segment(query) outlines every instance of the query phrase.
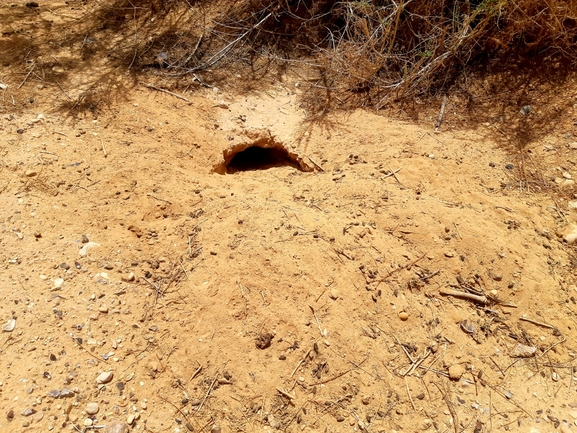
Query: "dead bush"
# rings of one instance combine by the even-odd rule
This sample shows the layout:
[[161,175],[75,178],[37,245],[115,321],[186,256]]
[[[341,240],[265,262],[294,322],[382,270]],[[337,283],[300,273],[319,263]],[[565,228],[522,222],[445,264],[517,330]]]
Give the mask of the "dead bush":
[[[406,98],[449,87],[464,69],[496,60],[509,61],[530,56],[574,62],[577,54],[577,3],[558,0],[482,0],[423,1],[409,0],[344,1],[308,0],[246,0],[231,2],[214,2],[202,11],[203,25],[198,40],[185,56],[170,64],[173,74],[191,74],[223,66],[245,64],[254,69],[263,64],[306,64],[317,72],[312,79],[313,87],[331,91],[340,96],[341,101],[349,100],[354,104],[367,104],[380,108],[390,100]],[[186,3],[189,11],[199,12],[200,6]]]

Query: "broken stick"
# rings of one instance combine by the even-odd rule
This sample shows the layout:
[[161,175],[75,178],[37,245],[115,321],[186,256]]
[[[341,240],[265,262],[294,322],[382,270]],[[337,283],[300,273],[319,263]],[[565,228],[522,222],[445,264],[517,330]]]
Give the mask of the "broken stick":
[[145,88],[146,87],[165,93],[185,101],[189,103],[193,103],[191,101],[185,97],[165,89],[154,86],[150,84],[145,84]]
[[435,131],[439,131],[438,130],[440,126],[441,125],[445,110],[447,100],[447,96],[445,95],[444,94],[443,98],[439,116],[436,123],[435,127]]
[[546,323],[536,321],[528,318],[522,317],[521,317],[518,319],[538,326],[539,326],[550,329],[558,329],[554,326]]
[[489,301],[486,296],[481,296],[455,290],[444,288],[440,290],[440,294],[448,296],[453,296],[457,298],[473,301],[479,303],[483,305],[488,305]]

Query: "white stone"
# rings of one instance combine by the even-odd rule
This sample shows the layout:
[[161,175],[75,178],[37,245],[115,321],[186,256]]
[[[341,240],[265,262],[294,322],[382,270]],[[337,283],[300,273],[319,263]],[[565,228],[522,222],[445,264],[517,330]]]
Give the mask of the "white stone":
[[97,414],[99,410],[99,406],[98,403],[94,402],[87,404],[86,408],[85,410],[88,415],[93,415]]
[[577,228],[571,232],[566,234],[563,238],[569,245],[574,244],[577,240]]
[[95,242],[89,242],[85,244],[84,245],[79,251],[79,255],[81,256],[85,256],[89,253],[87,252],[92,249],[100,246],[101,245]]
[[113,377],[113,372],[111,371],[109,372],[103,372],[100,374],[98,376],[96,380],[97,383],[101,384],[105,384],[111,381]]
[[14,319],[9,319],[2,327],[2,331],[5,332],[12,332],[14,329],[16,324],[16,320]]
[[537,349],[535,346],[529,346],[519,343],[518,343],[513,350],[511,354],[511,357],[523,358],[528,358],[534,356],[535,356]]

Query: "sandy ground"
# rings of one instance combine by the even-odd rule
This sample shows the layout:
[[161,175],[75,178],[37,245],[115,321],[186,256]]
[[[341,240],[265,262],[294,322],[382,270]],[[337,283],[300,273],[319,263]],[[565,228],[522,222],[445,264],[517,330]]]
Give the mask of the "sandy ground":
[[[0,431],[87,431],[105,426],[152,432],[329,431],[406,432],[576,431],[577,405],[575,246],[567,244],[577,218],[571,203],[554,192],[574,188],[576,152],[572,135],[559,130],[531,148],[555,190],[538,191],[517,178],[520,161],[491,140],[493,124],[463,131],[445,123],[436,134],[430,120],[414,125],[360,110],[308,121],[298,102],[299,89],[291,79],[246,96],[211,88],[176,96],[139,84],[106,111],[73,117],[53,109],[62,94],[56,85],[31,78],[16,92],[23,77],[6,74],[1,82],[20,99],[15,105],[4,99],[0,121],[0,320]],[[225,156],[255,144],[287,149],[293,161],[262,169],[224,173]],[[19,103],[31,94],[35,103]]]

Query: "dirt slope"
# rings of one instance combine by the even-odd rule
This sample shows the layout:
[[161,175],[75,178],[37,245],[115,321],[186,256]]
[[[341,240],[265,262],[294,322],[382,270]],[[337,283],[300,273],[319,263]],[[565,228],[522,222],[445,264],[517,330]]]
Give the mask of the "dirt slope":
[[[188,101],[143,85],[126,93],[123,100],[101,114],[70,117],[53,109],[57,87],[32,81],[22,88],[35,94],[35,103],[22,108],[4,104],[0,125],[0,322],[7,328],[0,336],[0,431],[89,431],[91,426],[110,426],[115,419],[130,424],[130,431],[439,431],[576,431],[577,408],[573,365],[576,351],[574,253],[562,238],[576,221],[575,212],[548,193],[528,192],[517,176],[520,163],[490,140],[490,124],[468,132],[404,123],[359,110],[309,122],[298,102],[299,89],[289,79],[249,96],[209,89],[183,95]],[[225,151],[241,144],[267,143],[287,150],[294,158],[267,169],[221,174]],[[570,162],[557,170],[560,186],[571,188],[575,170],[567,136],[547,136],[546,145],[560,149],[555,156]],[[442,293],[466,290],[477,299],[462,299]],[[18,86],[21,77],[5,77],[9,90]],[[547,147],[533,152],[547,159]]]

